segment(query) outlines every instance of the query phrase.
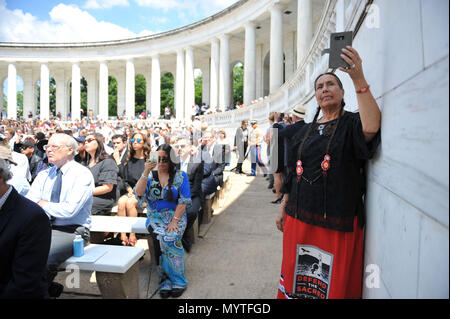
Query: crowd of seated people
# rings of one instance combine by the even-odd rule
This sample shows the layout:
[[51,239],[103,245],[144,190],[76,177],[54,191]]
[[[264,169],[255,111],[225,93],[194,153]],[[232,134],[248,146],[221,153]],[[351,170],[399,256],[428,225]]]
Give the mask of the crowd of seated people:
[[[24,121],[4,120],[0,121],[0,145],[3,157],[10,161],[8,172],[3,180],[19,194],[34,202],[43,209],[49,218],[51,226],[51,242],[47,266],[48,294],[57,297],[62,291],[54,281],[57,267],[72,254],[72,242],[75,235],[81,235],[86,244],[94,240],[89,227],[91,215],[113,216],[117,206],[117,216],[141,217],[149,202],[140,200],[136,190],[145,178],[149,184],[152,174],[146,174],[150,162],[155,159],[158,165],[173,164],[177,172],[174,176],[182,176],[186,181],[181,200],[185,201],[181,217],[185,220],[180,241],[185,251],[190,252],[192,243],[187,235],[194,224],[202,219],[206,197],[216,192],[222,186],[225,167],[230,164],[231,150],[225,131],[215,131],[197,117],[191,123],[173,122],[106,122],[85,120],[72,122],[44,121],[32,119]],[[109,234],[101,233],[100,243],[112,243],[127,246],[135,246],[138,238],[132,233]],[[161,152],[174,157],[168,161],[161,157]],[[177,180],[169,181],[169,185],[176,186]],[[147,194],[147,190],[141,187],[140,194]],[[172,292],[172,296],[178,296],[185,287],[179,292]],[[59,186],[59,195],[53,193]],[[155,249],[160,246],[155,242]]]

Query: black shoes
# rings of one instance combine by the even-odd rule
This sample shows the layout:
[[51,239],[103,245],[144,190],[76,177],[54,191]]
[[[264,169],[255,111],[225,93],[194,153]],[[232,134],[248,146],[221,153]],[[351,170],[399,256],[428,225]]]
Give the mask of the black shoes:
[[174,288],[171,290],[160,290],[159,292],[160,296],[162,299],[166,299],[171,296],[174,298],[178,298],[179,297],[183,294],[186,289],[187,288]]
[[48,293],[50,298],[58,298],[61,294],[63,292],[64,286],[58,283],[54,282],[52,282],[49,287],[48,289]]
[[173,288],[171,292],[171,296],[174,298],[180,297],[186,289],[184,288]]
[[281,201],[283,198],[283,196],[280,196],[279,198],[274,201],[271,201],[272,204],[277,204],[281,203]]
[[160,296],[162,299],[166,299],[171,295],[171,291],[169,290],[160,290],[159,292]]

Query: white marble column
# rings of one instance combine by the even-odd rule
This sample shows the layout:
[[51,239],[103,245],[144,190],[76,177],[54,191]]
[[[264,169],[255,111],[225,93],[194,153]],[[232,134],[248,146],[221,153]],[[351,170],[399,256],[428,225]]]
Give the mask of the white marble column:
[[213,110],[218,104],[219,71],[220,53],[219,40],[214,38],[211,42],[211,52],[210,75],[210,98],[209,105]]
[[194,72],[194,52],[192,47],[187,47],[186,50],[185,78],[185,114],[184,118],[187,120],[190,120],[193,113],[192,107],[195,105],[195,95]]
[[109,75],[107,63],[105,61],[101,61],[99,65],[99,109],[98,118],[103,120],[107,120],[108,118],[109,91],[108,84],[108,75]]
[[3,103],[3,88],[4,90],[3,84],[2,77],[0,74],[0,112],[2,111],[4,106]]
[[[80,120],[81,114],[80,115],[81,103],[81,89],[80,85],[81,75],[79,63],[73,63],[72,66],[72,85],[71,108],[71,114],[72,120]],[[41,92],[41,97],[42,95],[42,90]]]
[[159,118],[161,114],[161,77],[160,62],[159,55],[153,55],[152,58],[151,81],[151,99],[150,103],[151,107],[151,116],[156,117],[154,118]]
[[264,65],[263,48],[263,44],[259,44],[257,45],[256,46],[256,96],[255,100],[256,99],[263,96],[264,88],[264,83],[263,79],[264,71]]
[[88,116],[89,114],[89,110],[92,110],[94,117],[98,117],[99,113],[98,94],[98,78],[97,73],[98,75],[97,69],[91,68],[89,68],[86,72],[85,77],[87,84],[87,113],[84,115]]
[[117,83],[117,116],[119,117],[126,116],[124,115],[125,107],[125,83],[126,73],[124,68],[118,70],[116,76],[115,76]]
[[270,10],[271,18],[270,27],[270,93],[275,92],[283,83],[283,31],[282,10],[281,5],[275,4]]
[[256,31],[254,23],[248,22],[245,26],[245,43],[244,78],[244,101],[240,101],[246,105],[250,105],[250,102],[255,99],[256,95],[256,35],[255,31]]
[[14,63],[9,63],[8,66],[8,81],[7,100],[8,104],[7,111],[7,117],[10,119],[14,119],[14,121],[17,117],[17,72],[16,67]]
[[184,90],[185,74],[184,69],[185,71],[185,64],[184,53],[183,49],[179,49],[177,52],[176,68],[175,85],[175,104],[176,120],[180,120],[184,119]]
[[63,68],[55,70],[54,74],[54,78],[56,83],[56,114],[61,113],[62,117],[65,118],[67,117],[68,111],[66,107],[66,97],[67,85],[65,77],[65,72]]
[[42,65],[41,63],[40,85],[40,118],[43,119],[49,119],[50,117],[49,100],[49,71],[48,64],[44,63]]
[[296,66],[296,61],[295,63],[296,57],[295,43],[296,41],[296,32],[287,32],[284,44],[285,60],[284,58],[285,64],[285,79],[289,79],[295,70]]
[[231,101],[230,97],[231,97],[230,66],[229,37],[228,35],[222,35],[220,38],[220,58],[219,81],[219,108],[223,111],[230,105]]
[[127,119],[134,119],[135,115],[135,72],[134,63],[132,59],[128,59],[126,62],[126,90],[125,101],[126,115]]
[[28,119],[28,115],[30,111],[33,113],[33,101],[34,97],[33,86],[33,72],[31,68],[29,69],[24,69],[23,72],[23,117],[24,119]]
[[202,66],[201,70],[202,72],[202,103],[206,103],[206,105],[210,105],[210,64],[208,60],[208,63]]
[[313,16],[312,7],[312,0],[298,0],[297,28],[297,67],[298,69],[306,56],[311,45],[313,35],[313,31],[312,14]]

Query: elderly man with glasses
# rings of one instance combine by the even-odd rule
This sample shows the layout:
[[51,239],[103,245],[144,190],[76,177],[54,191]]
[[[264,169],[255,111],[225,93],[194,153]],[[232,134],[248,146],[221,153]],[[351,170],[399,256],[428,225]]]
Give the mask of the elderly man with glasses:
[[68,135],[59,133],[52,135],[45,147],[49,163],[54,165],[39,173],[26,197],[41,206],[48,216],[52,224],[52,238],[51,247],[47,263],[47,278],[49,285],[49,297],[58,297],[62,290],[62,286],[53,282],[59,265],[72,255],[72,242],[76,235],[81,235],[86,244],[89,240],[90,234],[89,230],[91,221],[90,214],[93,200],[94,180],[89,169],[74,161],[77,145],[75,139]]

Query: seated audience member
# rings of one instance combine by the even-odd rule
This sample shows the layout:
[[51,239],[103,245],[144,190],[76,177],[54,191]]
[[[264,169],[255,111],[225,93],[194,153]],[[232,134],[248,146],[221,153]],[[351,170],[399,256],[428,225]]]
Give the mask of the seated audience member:
[[[137,217],[137,204],[138,202],[133,193],[133,189],[137,182],[139,180],[144,169],[145,161],[149,158],[150,150],[145,135],[139,133],[135,133],[131,135],[126,162],[119,165],[119,175],[123,183],[123,185],[119,191],[120,195],[118,202],[118,216]],[[126,246],[135,246],[137,239],[134,233],[130,233],[128,238],[127,233],[122,233],[121,236],[122,244]]]
[[114,150],[113,155],[114,160],[115,160],[117,165],[123,164],[124,163],[126,159],[126,155],[128,150],[127,145],[127,139],[125,135],[117,134],[111,137]]
[[198,156],[191,155],[191,146],[188,142],[188,138],[179,138],[177,142],[174,146],[174,149],[179,157],[179,169],[187,174],[189,179],[191,194],[192,205],[186,209],[187,219],[187,226],[182,239],[182,243],[186,251],[190,251],[192,244],[186,236],[187,230],[189,230],[197,219],[197,216],[201,206],[202,192],[201,188],[203,177],[203,163],[198,158]]
[[15,188],[17,192],[23,196],[27,194],[30,188],[30,184],[26,178],[26,174],[22,174],[20,170],[17,169],[17,165],[18,165],[13,156],[13,152],[8,148],[8,144],[7,140],[0,136],[0,146],[2,151],[6,156],[11,157],[13,165],[9,166],[9,170],[12,176],[8,179],[7,183]]
[[65,134],[57,133],[52,135],[45,147],[49,163],[54,165],[39,173],[34,181],[26,197],[39,204],[48,215],[52,223],[52,241],[47,263],[47,276],[50,297],[58,297],[62,291],[62,285],[52,282],[56,276],[58,267],[73,254],[73,241],[76,235],[81,235],[85,243],[89,242],[91,220],[90,215],[93,199],[93,191],[95,186],[93,177],[89,169],[73,160],[77,146],[75,139]]
[[114,160],[111,156],[107,154],[103,148],[102,135],[98,133],[86,135],[85,144],[86,157],[83,164],[89,168],[94,178],[95,186],[93,193],[93,201],[91,213],[93,215],[110,215],[111,210],[116,202],[116,190],[118,178],[118,173],[119,169]]
[[86,154],[87,154],[85,150],[85,136],[81,136],[74,139],[78,142],[78,146],[76,150],[77,153],[74,159],[76,162],[81,163],[85,161],[86,159]]
[[18,194],[14,187],[7,184],[11,176],[10,165],[13,161],[9,150],[4,146],[0,146],[0,250],[1,254],[0,263],[0,299],[16,299],[21,298],[30,299],[45,298],[47,294],[46,269],[46,264],[51,242],[51,225],[48,217],[40,206]]
[[[202,209],[205,205],[204,204],[205,196],[216,192],[218,186],[223,186],[223,172],[225,168],[226,164],[225,159],[225,151],[220,145],[216,145],[214,136],[210,130],[206,130],[202,138],[199,151],[200,161],[202,161],[204,165],[204,174],[202,182],[202,194],[204,195],[202,199]],[[201,210],[199,218],[203,218],[202,217],[203,212]]]
[[19,144],[20,146],[21,153],[27,157],[29,165],[29,168],[31,176],[31,180],[30,182],[32,183],[37,175],[37,171],[38,165],[43,159],[35,153],[35,147],[36,147],[31,138],[26,138],[25,141]]

